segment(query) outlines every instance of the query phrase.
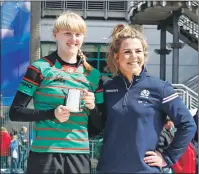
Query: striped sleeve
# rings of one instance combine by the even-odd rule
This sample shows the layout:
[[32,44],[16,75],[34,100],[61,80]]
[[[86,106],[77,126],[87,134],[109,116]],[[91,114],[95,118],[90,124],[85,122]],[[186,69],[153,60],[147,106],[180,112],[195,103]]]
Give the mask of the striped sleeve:
[[163,98],[163,99],[162,103],[166,103],[178,97],[178,94],[176,92],[172,94],[167,97]]
[[43,78],[42,74],[41,74],[40,70],[39,70],[35,67],[33,65],[29,65],[31,66],[28,66],[27,70],[19,86],[18,91],[19,91],[30,96],[34,96],[33,95],[37,88],[40,84]]
[[175,162],[179,160],[179,159],[185,151],[187,146],[191,141],[194,135],[196,130],[194,121],[187,107],[183,102],[182,100],[177,94],[170,83],[166,82],[164,88],[163,87],[162,106],[161,104],[162,109],[169,117],[174,123],[174,124],[177,129],[174,138],[168,148],[164,150],[162,154],[164,158],[168,165],[168,166],[172,166]]
[[178,94],[173,88],[170,84],[169,84],[165,85],[165,87],[163,93],[163,97],[162,104],[169,102],[177,98],[178,96],[179,98]]
[[100,77],[97,89],[96,88],[94,95],[95,93],[95,103],[98,104],[103,103],[104,102],[103,91],[103,84],[102,77]]

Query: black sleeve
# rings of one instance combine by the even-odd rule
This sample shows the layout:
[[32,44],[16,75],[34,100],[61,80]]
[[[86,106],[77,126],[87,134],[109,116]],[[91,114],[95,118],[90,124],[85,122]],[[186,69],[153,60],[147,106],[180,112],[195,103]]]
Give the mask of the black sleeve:
[[197,130],[195,134],[194,139],[197,143],[198,141],[198,109],[197,111],[194,117],[193,117],[197,127]]
[[27,108],[27,106],[32,98],[32,97],[25,94],[21,92],[17,91],[16,95],[15,96],[9,111],[9,117],[11,121],[31,122],[37,122],[47,120],[51,120],[55,118],[54,111],[54,109],[48,110],[39,110],[31,109]]
[[[102,132],[105,126],[106,118],[107,117],[106,114],[107,114],[106,112],[106,108],[104,103],[100,103],[100,104],[98,103],[93,110],[90,110],[90,114],[88,122],[88,132],[90,136],[95,136],[99,134],[101,132]],[[100,79],[100,80],[98,88],[99,90],[103,89],[103,87],[106,82],[106,81],[111,80],[111,78],[104,76]]]
[[105,108],[104,104],[102,103],[100,104],[96,104],[96,107],[92,110],[90,110],[90,118],[92,122],[93,125],[97,128],[101,130],[104,129],[106,119]]
[[196,113],[193,117],[197,127],[197,132],[198,130],[198,109]]
[[105,125],[106,119],[105,109],[104,104],[96,104],[96,107],[92,110],[90,110],[90,115],[88,121],[88,131],[89,137],[92,137],[100,134],[103,130]]

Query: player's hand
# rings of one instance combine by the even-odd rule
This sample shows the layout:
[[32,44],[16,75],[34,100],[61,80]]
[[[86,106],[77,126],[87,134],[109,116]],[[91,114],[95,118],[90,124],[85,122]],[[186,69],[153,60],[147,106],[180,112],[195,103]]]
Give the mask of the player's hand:
[[85,104],[84,104],[87,108],[91,110],[95,108],[95,97],[93,92],[90,92],[86,90],[83,90],[84,98],[85,99],[83,99]]
[[147,151],[145,155],[146,155],[148,156],[144,158],[145,163],[149,165],[150,166],[156,166],[161,168],[167,166],[167,164],[161,154],[162,153],[157,152],[156,150],[156,152],[152,151]]
[[69,119],[70,113],[67,107],[62,105],[60,105],[55,109],[54,113],[56,118],[61,122],[65,122]]

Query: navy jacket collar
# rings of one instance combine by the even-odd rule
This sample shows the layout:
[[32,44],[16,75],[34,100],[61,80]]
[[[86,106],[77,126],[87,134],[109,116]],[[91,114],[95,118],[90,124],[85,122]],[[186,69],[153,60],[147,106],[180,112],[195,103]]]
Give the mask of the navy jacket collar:
[[142,69],[141,73],[137,76],[135,74],[133,77],[133,81],[130,83],[126,77],[122,75],[124,74],[120,73],[119,74],[118,76],[121,80],[121,78],[125,80],[125,82],[127,85],[127,87],[132,86],[139,82],[145,75],[147,71],[146,67],[143,66]]

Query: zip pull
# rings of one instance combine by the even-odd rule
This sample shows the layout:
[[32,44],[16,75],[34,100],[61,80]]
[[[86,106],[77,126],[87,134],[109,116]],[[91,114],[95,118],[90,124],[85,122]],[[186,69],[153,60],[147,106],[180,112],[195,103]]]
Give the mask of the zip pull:
[[125,77],[122,77],[125,84],[126,90],[128,91],[131,87],[133,83],[132,81],[129,87],[128,87],[125,79],[123,78]]
[[122,106],[123,110],[125,108],[127,108],[127,104],[128,92],[131,87],[133,83],[132,81],[129,87],[128,87],[125,79],[124,78],[123,76],[123,81],[124,81],[127,92],[125,93],[123,103],[122,101]]

